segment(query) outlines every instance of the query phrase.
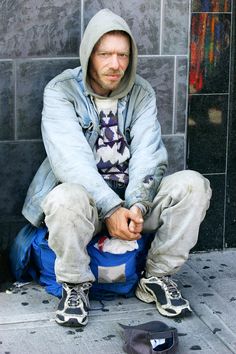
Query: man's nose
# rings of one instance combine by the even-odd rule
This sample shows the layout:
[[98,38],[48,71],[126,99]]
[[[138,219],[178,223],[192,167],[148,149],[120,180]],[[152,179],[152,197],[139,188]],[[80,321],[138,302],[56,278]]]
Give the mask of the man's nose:
[[112,69],[116,69],[116,71],[119,67],[119,59],[117,55],[118,54],[114,54],[111,56],[111,60],[110,65]]

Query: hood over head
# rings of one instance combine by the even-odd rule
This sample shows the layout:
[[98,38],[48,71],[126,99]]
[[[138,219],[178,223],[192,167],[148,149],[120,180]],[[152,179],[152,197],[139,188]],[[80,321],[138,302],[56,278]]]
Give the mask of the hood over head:
[[126,32],[130,36],[131,46],[130,61],[127,69],[124,76],[121,81],[118,87],[111,93],[109,97],[116,98],[120,98],[126,96],[131,89],[134,83],[136,73],[137,61],[137,47],[135,41],[133,37],[130,29],[125,20],[108,9],[103,9],[98,12],[90,21],[84,33],[82,41],[80,47],[80,59],[83,75],[83,79],[85,87],[88,93],[96,97],[105,98],[96,94],[92,89],[89,83],[88,76],[88,65],[90,56],[95,45],[102,36],[108,32],[117,30]]

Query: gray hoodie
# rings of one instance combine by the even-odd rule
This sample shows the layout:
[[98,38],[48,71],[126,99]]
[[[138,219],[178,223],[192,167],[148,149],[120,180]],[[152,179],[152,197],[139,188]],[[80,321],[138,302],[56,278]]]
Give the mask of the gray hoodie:
[[117,89],[111,93],[110,97],[115,98],[119,98],[123,97],[127,95],[131,89],[134,83],[136,73],[137,63],[137,48],[136,44],[129,27],[125,21],[119,16],[115,14],[108,9],[103,9],[96,14],[90,21],[84,33],[80,48],[80,58],[83,74],[84,85],[85,85],[87,91],[94,96],[101,97],[101,96],[95,94],[91,88],[89,84],[87,72],[88,70],[88,65],[90,56],[95,45],[102,36],[106,33],[111,31],[118,30],[126,32],[130,36],[131,44],[131,52],[130,61],[129,65],[121,82]]

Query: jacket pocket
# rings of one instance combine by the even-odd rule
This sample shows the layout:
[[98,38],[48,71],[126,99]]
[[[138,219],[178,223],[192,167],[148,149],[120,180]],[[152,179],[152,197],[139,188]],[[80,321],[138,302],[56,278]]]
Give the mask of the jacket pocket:
[[89,116],[85,117],[77,116],[78,118],[78,123],[79,123],[86,138],[90,136],[94,128],[94,124],[90,118]]
[[131,141],[130,131],[130,127],[128,127],[127,129],[126,127],[125,134],[125,138],[128,145],[130,145]]

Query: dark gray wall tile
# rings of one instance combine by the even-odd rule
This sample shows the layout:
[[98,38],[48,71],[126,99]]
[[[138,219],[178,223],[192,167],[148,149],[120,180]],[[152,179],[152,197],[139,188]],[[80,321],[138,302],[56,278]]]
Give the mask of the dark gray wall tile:
[[[227,200],[226,213],[226,223],[225,240],[228,247],[236,247],[236,191],[236,80],[234,79],[231,86],[232,94],[230,106],[228,137],[228,143],[227,166],[227,195],[226,202]],[[233,47],[236,48],[236,26],[234,26],[233,41]],[[234,56],[233,65],[233,74],[235,78],[236,68],[236,56]],[[235,11],[236,9],[236,1],[235,3]],[[236,25],[236,19],[235,22]]]
[[0,251],[0,292],[2,291],[1,284],[4,282],[8,282],[13,281],[11,272],[10,271],[9,252],[12,242],[16,236],[19,230],[26,224],[26,220],[21,218],[22,220],[23,221],[12,219],[13,220],[8,220],[7,222],[0,219],[0,230],[1,228],[0,237],[0,246],[1,244]]
[[[236,175],[236,80],[234,80],[233,97],[231,100],[231,105],[229,113],[230,113],[229,126],[229,130],[228,155],[228,169],[229,169],[231,173]],[[235,70],[236,68],[236,59],[235,61]],[[235,41],[236,43],[236,38]]]
[[188,53],[188,43],[189,21],[189,0],[164,0],[164,10],[163,29],[162,50],[162,54],[179,54],[179,55]]
[[163,141],[166,147],[168,154],[168,162],[169,160],[167,174],[168,175],[173,173],[184,169],[184,160],[185,162],[184,153],[184,147],[185,139],[184,135],[180,136],[181,135],[172,135],[168,136],[163,136]]
[[235,173],[230,170],[228,171],[227,180],[227,195],[226,202],[227,200],[226,209],[226,222],[225,241],[228,247],[236,247],[236,236],[235,238],[236,232],[236,173]]
[[81,21],[80,17],[81,7],[81,0],[39,0],[36,2],[33,0],[25,0],[23,1],[0,1],[0,8],[1,19],[0,24],[0,58],[6,58],[36,56],[73,55],[78,55],[81,32]]
[[0,212],[1,218],[7,218],[21,215],[21,211],[28,187],[36,171],[43,160],[45,153],[42,143],[38,142],[25,142],[0,143],[0,168],[1,172],[0,177]]
[[209,250],[218,249],[222,249],[224,245],[223,244],[223,236],[224,214],[224,208],[225,186],[225,175],[209,175],[204,177],[209,179],[211,185],[212,191],[212,196],[209,209],[208,210],[205,218],[201,225],[199,235],[199,239],[197,244],[194,249],[195,251],[198,250],[205,251]]
[[79,65],[79,59],[62,59],[58,60],[34,60],[18,62],[17,67],[17,88],[16,107],[17,129],[17,139],[41,139],[41,132],[40,128],[42,107],[43,103],[43,92],[44,88],[49,81],[64,70],[69,68],[73,68]]
[[177,57],[176,60],[176,91],[175,118],[175,133],[183,133],[185,132],[185,128],[187,113],[187,67],[188,63],[187,61],[187,57]]
[[[10,273],[10,269],[9,258],[8,253],[9,255],[9,250],[1,250],[0,248],[0,262],[1,266],[0,271],[0,292],[5,290],[6,289],[2,289],[3,283],[13,281],[13,280]],[[1,239],[0,237],[0,241],[1,243]]]
[[188,135],[188,167],[204,174],[215,173],[225,173],[226,161],[227,124],[228,114],[228,96],[224,95],[219,95],[193,95],[189,97],[189,103],[190,107],[189,112]]
[[130,27],[138,46],[139,54],[159,54],[160,20],[160,0],[132,0],[126,1],[118,0],[85,0],[84,7],[85,11],[84,15],[85,19],[84,18],[85,28],[92,16],[102,8],[108,8],[125,19]]
[[173,109],[173,99],[174,77],[174,58],[170,57],[158,57],[146,58],[141,57],[143,58],[139,58],[138,69],[138,73],[143,77],[148,80],[154,89],[156,93],[157,97],[157,105],[159,114],[158,116],[162,129],[162,134],[168,134],[172,133]]
[[0,61],[0,139],[3,140],[12,139],[14,136],[14,93],[13,70],[13,63],[10,61]]

